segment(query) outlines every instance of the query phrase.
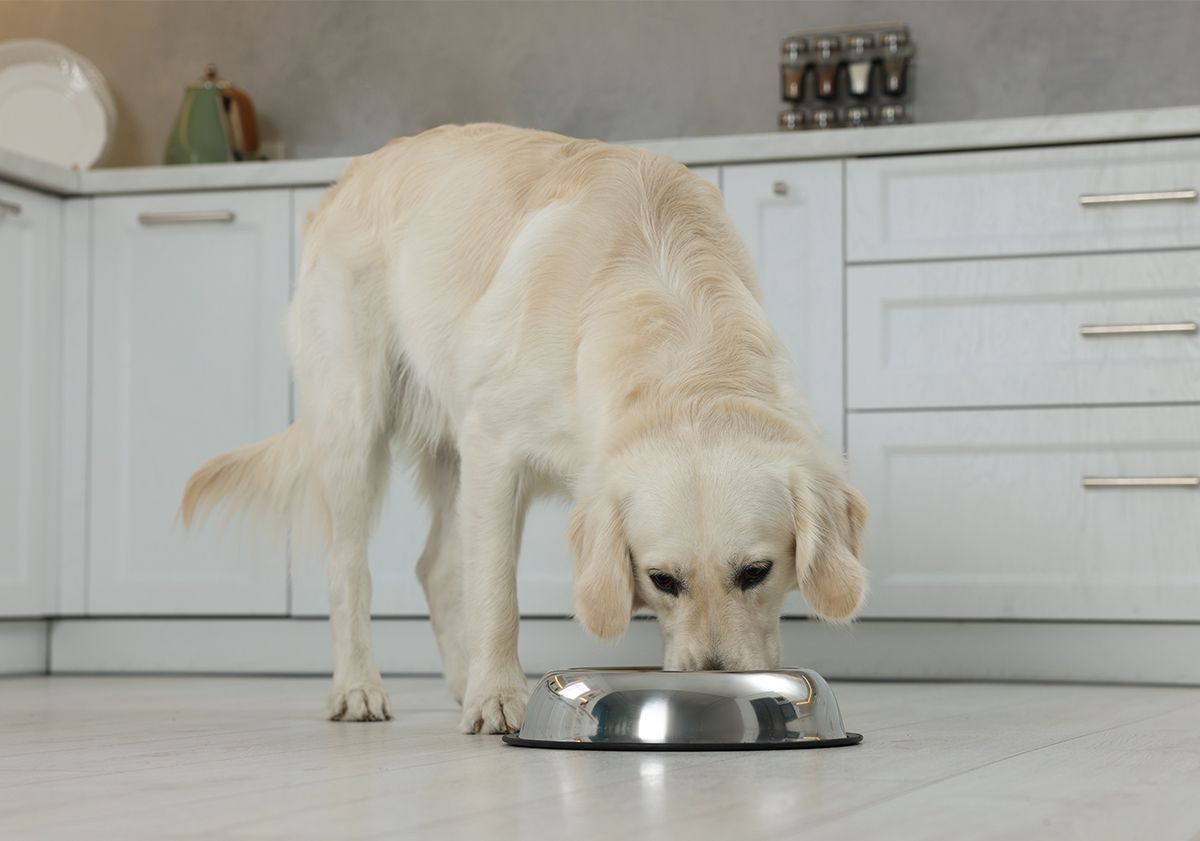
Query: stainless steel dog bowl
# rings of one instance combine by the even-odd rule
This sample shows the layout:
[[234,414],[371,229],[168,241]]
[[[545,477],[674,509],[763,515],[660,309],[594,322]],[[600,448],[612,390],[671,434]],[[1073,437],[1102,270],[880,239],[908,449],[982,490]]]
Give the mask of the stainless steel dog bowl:
[[641,668],[609,669],[578,668],[546,673],[532,692],[519,735],[503,737],[508,744],[528,747],[631,750],[705,750],[815,748],[858,744],[863,736],[845,731],[837,702],[826,681],[813,670],[803,669],[745,672],[671,672]]

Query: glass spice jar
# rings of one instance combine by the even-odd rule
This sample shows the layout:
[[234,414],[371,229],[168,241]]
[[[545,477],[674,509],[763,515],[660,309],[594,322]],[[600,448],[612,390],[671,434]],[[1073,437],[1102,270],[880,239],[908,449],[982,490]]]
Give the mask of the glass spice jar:
[[807,74],[809,47],[809,41],[802,37],[792,36],[781,41],[781,85],[782,99],[788,102],[801,102],[804,97],[805,79]]
[[816,96],[821,99],[830,100],[835,99],[837,94],[837,76],[841,61],[841,39],[836,36],[826,36],[815,39],[813,46],[816,55]]
[[905,93],[907,81],[907,67],[911,53],[908,33],[902,29],[883,33],[881,37],[884,92],[893,97],[900,97]]
[[869,95],[871,86],[871,73],[873,65],[873,57],[871,53],[874,47],[874,38],[868,34],[855,34],[848,37],[846,50],[847,56],[846,61],[849,93],[856,98],[862,98]]

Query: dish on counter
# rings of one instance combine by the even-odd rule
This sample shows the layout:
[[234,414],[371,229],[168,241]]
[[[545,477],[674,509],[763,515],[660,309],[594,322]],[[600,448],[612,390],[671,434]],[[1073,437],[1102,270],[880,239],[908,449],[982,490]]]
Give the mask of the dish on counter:
[[76,169],[88,169],[103,157],[115,133],[116,123],[115,104],[104,77],[90,61],[64,46],[47,40],[28,39],[0,42],[0,147],[33,158]]

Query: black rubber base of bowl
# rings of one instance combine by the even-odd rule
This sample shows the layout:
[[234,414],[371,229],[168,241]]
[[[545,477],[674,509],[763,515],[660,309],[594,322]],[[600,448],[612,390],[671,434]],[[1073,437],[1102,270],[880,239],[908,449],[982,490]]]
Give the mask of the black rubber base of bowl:
[[856,745],[863,741],[862,734],[847,732],[845,738],[835,739],[761,743],[710,743],[680,744],[612,743],[594,743],[524,739],[514,735],[503,735],[502,740],[507,744],[520,747],[550,749],[632,751],[715,751],[766,750],[828,748]]

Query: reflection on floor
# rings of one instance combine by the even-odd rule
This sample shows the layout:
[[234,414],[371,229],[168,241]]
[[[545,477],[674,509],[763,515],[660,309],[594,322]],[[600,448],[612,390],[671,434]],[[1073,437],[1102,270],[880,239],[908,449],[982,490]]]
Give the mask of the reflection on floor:
[[1200,839],[1200,688],[966,684],[834,683],[848,728],[866,734],[859,747],[811,751],[658,754],[537,751],[504,746],[497,738],[456,734],[457,710],[436,679],[389,679],[396,720],[385,724],[333,724],[320,719],[327,682],[308,678],[41,677],[0,679],[0,839],[286,839],[399,838],[710,839],[850,838],[929,839],[965,838]]

